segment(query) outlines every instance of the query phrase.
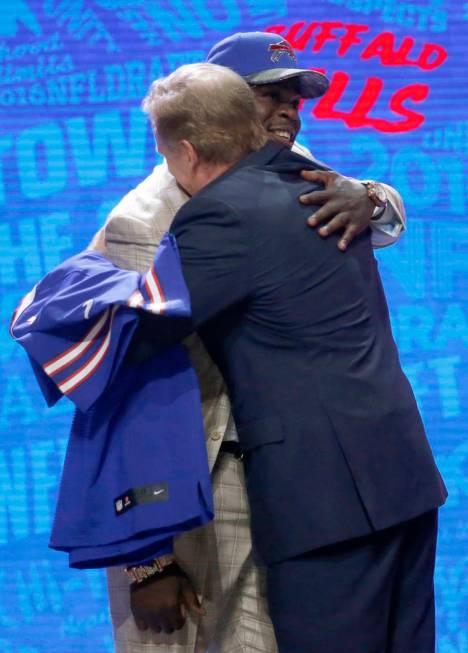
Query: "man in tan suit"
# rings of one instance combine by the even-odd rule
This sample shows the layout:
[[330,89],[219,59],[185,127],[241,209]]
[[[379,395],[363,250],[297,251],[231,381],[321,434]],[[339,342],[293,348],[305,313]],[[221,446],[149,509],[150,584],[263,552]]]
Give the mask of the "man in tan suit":
[[[109,594],[117,653],[275,653],[276,645],[266,603],[263,571],[255,566],[252,558],[248,506],[241,462],[235,455],[237,437],[223,380],[197,337],[193,336],[186,343],[200,382],[208,455],[212,476],[216,516],[212,524],[179,537],[175,543],[174,557],[190,578],[154,575],[154,580],[130,595],[128,579],[123,569],[109,569]],[[162,236],[168,230],[177,211],[189,198],[163,163],[155,167],[151,175],[123,198],[110,214],[105,229],[105,249],[114,263],[123,268],[144,271],[149,267]],[[399,194],[391,187],[369,182],[365,185],[332,172],[309,172],[310,180],[325,182],[325,191],[310,194],[305,203],[324,203],[313,224],[332,219],[321,231],[323,236],[338,228],[344,229],[340,247],[344,249],[355,233],[366,227],[372,218],[374,246],[386,246],[397,239],[404,225],[404,211]],[[260,80],[244,74],[254,89],[263,123],[270,136],[304,155],[312,157],[306,149],[293,143],[300,126],[298,107],[300,99],[320,95],[326,88],[326,82],[313,72],[299,69],[288,60],[288,68],[278,67],[272,59],[271,67],[260,71]],[[229,66],[235,60],[244,61],[262,45],[285,44],[278,35],[254,33],[230,37],[214,47],[217,63],[222,63],[226,52]]]

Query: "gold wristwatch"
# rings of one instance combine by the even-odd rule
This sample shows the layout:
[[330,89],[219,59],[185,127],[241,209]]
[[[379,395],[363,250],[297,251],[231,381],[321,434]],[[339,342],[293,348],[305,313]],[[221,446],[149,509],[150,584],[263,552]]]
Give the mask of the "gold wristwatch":
[[369,199],[374,203],[377,208],[384,209],[387,205],[388,199],[387,194],[384,187],[380,184],[372,180],[364,180],[360,182],[366,187],[366,188]]

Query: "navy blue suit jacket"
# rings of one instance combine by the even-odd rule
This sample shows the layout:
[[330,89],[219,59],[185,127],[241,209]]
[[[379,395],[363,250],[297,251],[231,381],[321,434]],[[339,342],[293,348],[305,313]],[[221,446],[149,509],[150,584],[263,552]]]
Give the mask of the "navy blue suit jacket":
[[388,311],[368,232],[355,239],[345,254],[338,250],[336,236],[324,240],[305,223],[311,208],[300,204],[297,197],[311,187],[299,177],[298,170],[319,166],[271,142],[209,184],[180,209],[171,227],[179,246],[183,271],[190,293],[195,325],[227,382],[241,444],[246,453],[246,479],[251,508],[254,544],[261,558],[269,564],[331,543],[370,533],[414,517],[444,503],[446,489],[436,467],[410,385],[402,371],[390,327]]

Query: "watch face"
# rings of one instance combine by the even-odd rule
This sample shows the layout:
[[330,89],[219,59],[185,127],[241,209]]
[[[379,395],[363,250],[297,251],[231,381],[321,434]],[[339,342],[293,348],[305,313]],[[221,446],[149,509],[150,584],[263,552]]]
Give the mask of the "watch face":
[[387,201],[387,195],[384,189],[380,184],[376,183],[373,189],[377,200],[380,205],[385,205]]
[[366,181],[364,183],[367,189],[369,198],[373,201],[376,206],[381,207],[385,207],[387,200],[387,195],[385,189],[379,183],[372,181]]

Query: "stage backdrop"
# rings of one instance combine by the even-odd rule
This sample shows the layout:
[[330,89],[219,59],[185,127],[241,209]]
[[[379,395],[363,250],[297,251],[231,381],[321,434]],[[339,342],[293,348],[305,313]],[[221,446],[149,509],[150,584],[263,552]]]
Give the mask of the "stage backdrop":
[[347,175],[386,181],[402,192],[410,226],[399,244],[378,254],[402,361],[415,391],[433,448],[451,496],[442,511],[436,574],[439,653],[468,653],[467,563],[468,385],[468,251],[466,153],[468,149],[467,86],[468,2],[461,0],[318,0],[314,3],[277,0],[5,0],[0,20],[0,243],[1,306],[5,329],[1,333],[0,362],[3,375],[0,397],[0,556],[1,560],[0,649],[1,653],[103,653],[112,651],[104,574],[70,571],[64,555],[47,550],[47,542],[72,411],[66,399],[49,411],[39,393],[24,355],[8,336],[7,321],[19,299],[44,273],[85,246],[120,197],[149,173],[156,160],[153,139],[139,104],[151,81],[185,63],[202,61],[211,44],[234,31],[270,30],[285,36],[297,50],[303,65],[324,70],[331,79],[330,89],[321,100],[306,102],[302,111],[303,127],[300,139],[316,156]]

